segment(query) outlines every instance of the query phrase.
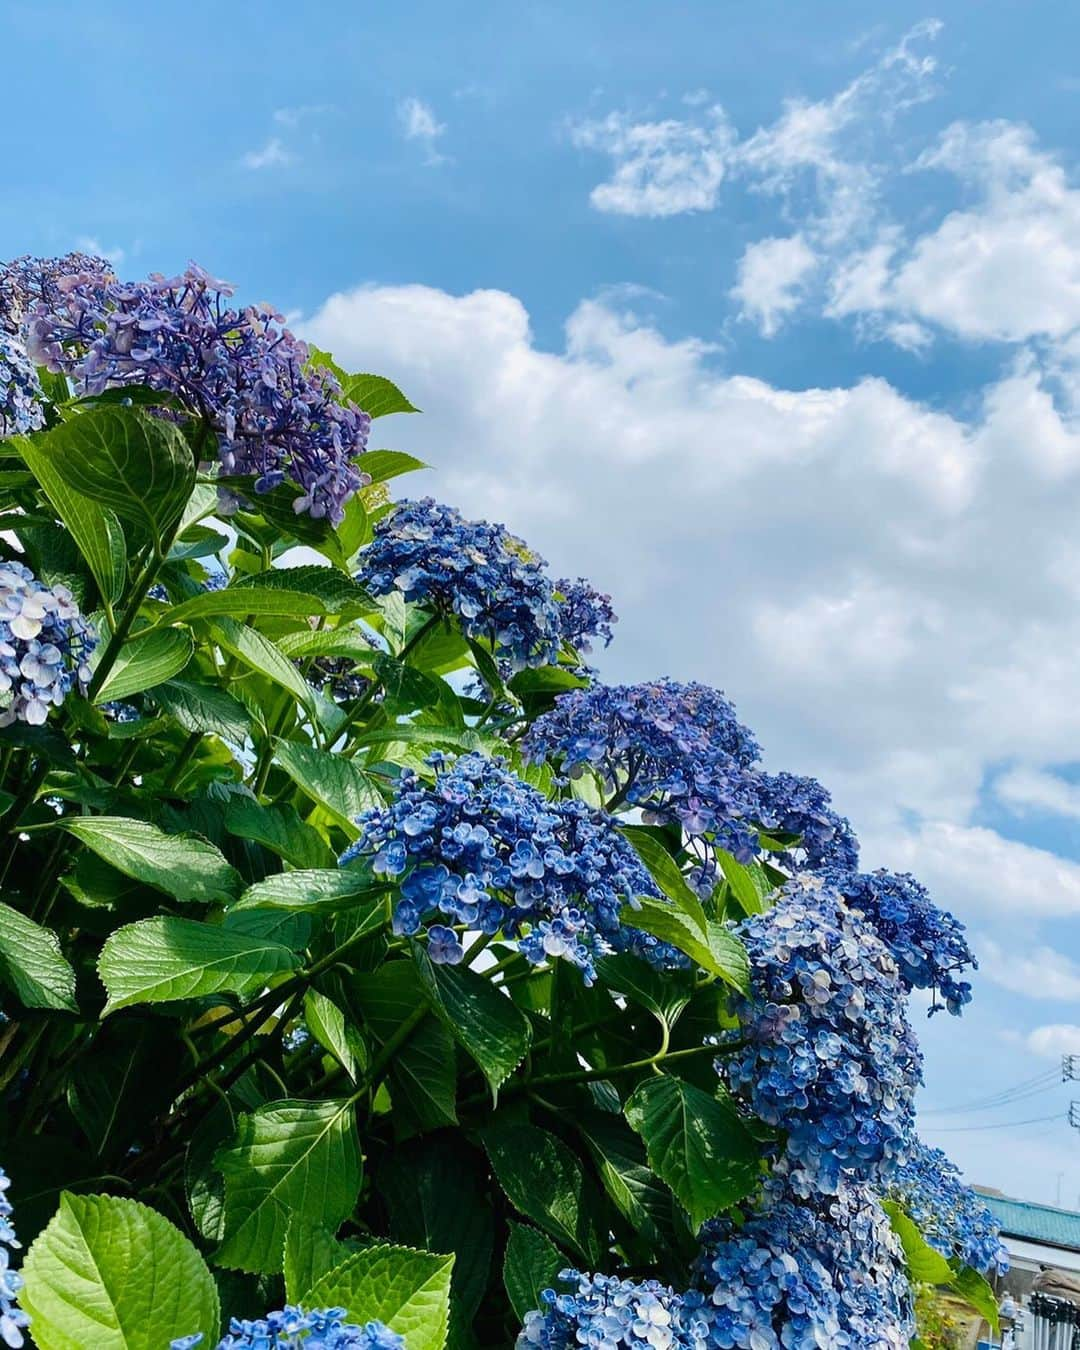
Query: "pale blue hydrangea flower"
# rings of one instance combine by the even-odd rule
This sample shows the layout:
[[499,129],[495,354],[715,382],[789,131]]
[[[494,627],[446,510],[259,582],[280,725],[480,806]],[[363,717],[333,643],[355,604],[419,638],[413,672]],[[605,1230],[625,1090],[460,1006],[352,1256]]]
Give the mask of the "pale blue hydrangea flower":
[[51,708],[60,705],[74,686],[83,691],[91,676],[89,661],[98,641],[91,625],[82,617],[70,591],[60,584],[50,588],[37,580],[29,569],[17,562],[0,562],[0,727],[20,720],[35,726],[44,723]]

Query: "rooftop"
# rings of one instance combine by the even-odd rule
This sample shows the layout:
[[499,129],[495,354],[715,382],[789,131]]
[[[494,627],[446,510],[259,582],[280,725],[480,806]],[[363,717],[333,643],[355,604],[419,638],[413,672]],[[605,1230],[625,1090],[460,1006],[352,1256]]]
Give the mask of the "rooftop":
[[1080,1213],[980,1191],[980,1195],[995,1216],[1003,1234],[1080,1252]]

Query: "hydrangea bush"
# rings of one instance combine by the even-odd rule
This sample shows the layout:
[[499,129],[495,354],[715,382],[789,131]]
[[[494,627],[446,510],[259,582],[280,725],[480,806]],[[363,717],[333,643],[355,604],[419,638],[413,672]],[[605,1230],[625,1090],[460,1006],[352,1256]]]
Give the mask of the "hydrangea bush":
[[613,639],[613,602],[588,580],[553,577],[541,557],[508,531],[425,497],[394,501],[398,478],[427,467],[403,452],[373,448],[413,406],[388,378],[347,372],[194,264],[177,277],[119,278],[103,260],[77,254],[0,266],[0,803],[0,1339],[7,1345],[286,1350],[688,1347],[901,1347],[913,1337],[913,1280],[947,1286],[994,1321],[990,1274],[1004,1255],[988,1211],[914,1129],[921,1066],[908,1003],[915,988],[959,1014],[974,961],[961,927],[911,876],[860,872],[856,837],[820,783],[773,766],[720,690],[666,678],[632,686],[606,685],[587,661]]

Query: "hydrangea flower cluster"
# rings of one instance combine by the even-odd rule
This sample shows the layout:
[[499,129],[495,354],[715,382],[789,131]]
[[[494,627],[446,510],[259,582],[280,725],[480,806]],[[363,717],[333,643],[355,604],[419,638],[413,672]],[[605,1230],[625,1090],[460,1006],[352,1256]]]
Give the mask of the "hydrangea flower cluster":
[[61,296],[60,282],[73,277],[101,282],[111,276],[111,266],[106,259],[80,252],[74,252],[52,258],[35,258],[27,254],[0,265],[0,328],[13,335],[20,334],[27,315],[36,302],[55,303]]
[[710,1338],[710,1311],[703,1296],[697,1293],[680,1294],[652,1279],[640,1283],[611,1276],[582,1274],[572,1269],[560,1272],[559,1281],[577,1286],[573,1292],[544,1291],[542,1296],[547,1310],[529,1312],[517,1342],[517,1350],[576,1350],[583,1345],[593,1350],[702,1350],[713,1342]]
[[748,772],[761,751],[751,733],[737,721],[732,705],[717,691],[697,683],[682,684],[665,679],[632,686],[594,686],[561,695],[549,712],[538,718],[523,740],[522,751],[530,761],[557,759],[572,777],[590,769],[598,775],[613,807],[624,802],[643,809],[647,821],[677,821],[692,838],[707,836],[745,862],[756,853],[756,834],[751,825],[754,775]]
[[294,510],[340,523],[349,497],[369,480],[357,463],[367,444],[371,418],[354,404],[342,404],[339,383],[328,370],[307,368],[308,349],[281,325],[284,319],[269,306],[229,307],[232,289],[193,264],[177,278],[154,275],[142,283],[123,283],[109,275],[82,272],[63,278],[34,305],[26,321],[28,351],[36,363],[70,376],[79,395],[98,394],[108,388],[140,384],[172,395],[205,420],[216,436],[218,455],[226,474],[255,475],[255,491],[267,493],[289,480],[303,489],[293,502]]
[[[940,993],[949,1012],[958,1015],[971,998],[971,983],[955,979],[956,972],[978,966],[966,940],[964,927],[953,915],[935,906],[925,888],[909,874],[896,874],[883,870],[868,874],[836,872],[829,873],[829,879],[852,907],[859,910],[893,955],[907,988],[928,988]],[[930,1014],[944,1006],[934,1001]]]
[[905,1350],[914,1332],[913,1306],[902,1249],[880,1205],[866,1184],[843,1181],[835,1195],[818,1197],[814,1204],[791,1193],[780,1175],[767,1182],[763,1202],[740,1228],[727,1218],[709,1223],[703,1232],[704,1247],[698,1277],[710,1291],[711,1345],[767,1350],[795,1347],[854,1347],[860,1350]]
[[28,568],[17,562],[0,563],[0,727],[18,720],[34,725],[45,723],[50,707],[59,706],[75,684],[82,691],[90,679],[89,660],[97,644],[93,627],[82,617],[70,591],[60,584],[51,588],[39,582]]
[[613,625],[618,621],[612,605],[611,596],[598,591],[584,578],[573,579],[563,578],[555,581],[554,588],[560,598],[558,611],[561,637],[580,653],[589,653],[595,640],[602,639],[604,647],[609,646],[613,638]]
[[429,957],[438,963],[457,964],[464,954],[453,923],[518,940],[519,951],[533,964],[560,957],[581,969],[588,983],[593,980],[593,958],[610,950],[631,951],[664,967],[686,963],[671,947],[620,923],[620,908],[640,895],[660,895],[630,844],[613,829],[608,818],[576,800],[550,801],[497,762],[471,752],[453,761],[437,753],[428,759],[436,774],[432,787],[407,770],[390,806],[371,809],[359,818],[360,836],[341,858],[343,866],[358,858],[370,858],[373,872],[384,877],[403,878],[393,920],[394,932],[412,934],[427,929]]
[[792,1164],[790,1186],[801,1193],[836,1192],[846,1172],[867,1180],[880,1180],[905,1159],[913,1127],[913,1097],[921,1078],[921,1058],[906,1015],[905,992],[892,956],[870,927],[835,894],[818,885],[793,883],[767,912],[747,919],[737,928],[750,956],[752,995],[734,1000],[741,1027],[729,1037],[747,1042],[717,1065],[731,1087],[763,1121],[786,1132],[786,1155]]
[[11,1180],[0,1167],[0,1337],[5,1345],[15,1350],[24,1345],[23,1331],[29,1324],[30,1320],[27,1314],[17,1306],[17,1298],[23,1284],[22,1276],[10,1268],[10,1249],[16,1249],[20,1247],[12,1222],[13,1206],[6,1196]]
[[[228,1334],[219,1342],[215,1350],[405,1350],[405,1340],[378,1320],[361,1325],[344,1322],[345,1308],[306,1311],[298,1306],[288,1306],[282,1310],[270,1313],[267,1317],[253,1320],[232,1318]],[[202,1333],[172,1340],[169,1350],[191,1350],[203,1342]]]
[[563,634],[560,609],[542,560],[500,525],[465,520],[456,509],[426,499],[402,502],[376,524],[372,543],[363,554],[357,580],[376,597],[399,591],[407,601],[427,605],[443,613],[456,615],[466,635],[489,640],[497,656],[507,659],[513,669],[556,663]]
[[23,435],[44,427],[43,394],[34,368],[22,347],[14,338],[0,331],[0,439],[15,435]]
[[977,1271],[1005,1273],[1009,1266],[1008,1254],[1000,1239],[998,1226],[989,1208],[978,1195],[962,1182],[959,1169],[942,1151],[915,1141],[907,1160],[898,1168],[891,1181],[890,1192],[918,1226],[928,1243],[948,1258],[956,1255]]
[[785,773],[771,775],[762,773],[758,777],[756,788],[755,818],[767,833],[799,834],[800,845],[781,854],[779,860],[790,867],[817,870],[830,867],[853,871],[858,865],[858,844],[850,823],[832,808],[830,796],[826,789],[813,778]]

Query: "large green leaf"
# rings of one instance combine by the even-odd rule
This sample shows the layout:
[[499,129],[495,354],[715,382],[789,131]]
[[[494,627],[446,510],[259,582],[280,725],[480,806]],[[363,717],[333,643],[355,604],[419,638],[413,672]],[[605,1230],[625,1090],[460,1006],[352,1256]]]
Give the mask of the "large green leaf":
[[302,618],[314,615],[324,615],[327,611],[325,604],[316,597],[302,592],[274,587],[250,587],[230,586],[218,591],[207,591],[171,608],[162,615],[158,622],[162,624],[179,624],[216,616],[275,615]]
[[371,1320],[381,1321],[404,1339],[409,1350],[443,1350],[448,1329],[450,1288],[454,1258],[381,1243],[356,1254],[318,1281],[306,1296],[305,1304],[316,1307],[344,1306],[349,1320],[363,1324]]
[[639,897],[636,903],[623,906],[622,921],[626,924],[641,929],[671,944],[687,955],[704,970],[721,978],[742,992],[749,991],[749,962],[744,948],[738,938],[720,925],[705,921],[704,928],[673,904],[650,897]]
[[744,914],[751,915],[763,912],[766,907],[766,898],[773,888],[760,864],[755,861],[745,864],[738,862],[731,854],[717,847],[715,853],[728,884]]
[[752,1192],[760,1176],[760,1148],[740,1120],[731,1102],[710,1096],[692,1085],[668,1074],[648,1079],[636,1089],[624,1108],[627,1120],[644,1141],[650,1166],[668,1185],[688,1212],[693,1229]]
[[499,1125],[485,1132],[482,1138],[500,1186],[516,1209],[542,1227],[558,1241],[590,1263],[598,1261],[602,1244],[597,1226],[598,1198],[588,1184],[580,1161],[560,1139],[532,1124]]
[[315,1040],[336,1059],[353,1081],[357,1081],[358,1071],[363,1065],[366,1058],[364,1045],[357,1029],[350,1024],[346,1014],[339,1005],[316,989],[309,988],[305,993],[304,1010],[305,1023]]
[[180,901],[209,903],[229,900],[242,887],[242,878],[213,844],[195,835],[169,835],[148,822],[124,817],[86,816],[66,818],[61,824],[97,855],[126,875],[163,891]]
[[103,598],[110,603],[117,603],[123,595],[127,567],[125,541],[121,526],[113,513],[72,488],[54,461],[56,450],[46,437],[28,437],[17,440],[18,449],[73,538],[92,573]]
[[595,964],[599,979],[606,987],[645,1008],[671,1028],[694,994],[694,976],[692,971],[660,971],[643,960],[628,954],[617,954],[600,958]]
[[155,688],[153,698],[160,708],[174,718],[182,728],[190,733],[212,733],[235,745],[243,745],[252,728],[252,719],[245,706],[222,688],[193,681],[171,680]]
[[383,482],[406,473],[431,467],[424,462],[404,452],[385,450],[374,450],[366,453],[360,464],[361,469],[370,476],[373,483]]
[[51,929],[40,926],[9,905],[0,903],[0,978],[11,987],[24,1005],[30,1007],[77,1011],[75,995],[75,972],[62,953],[58,939]]
[[163,537],[181,516],[196,481],[193,455],[178,424],[131,408],[98,406],[54,427],[42,437],[44,450],[59,473],[76,490],[136,526],[146,537]]
[[218,1152],[216,1162],[226,1181],[226,1236],[215,1257],[219,1264],[255,1273],[274,1273],[282,1270],[286,1233],[291,1216],[298,1216],[334,1232],[353,1209],[361,1184],[362,1160],[353,1106],[348,1100],[309,1101],[283,1100],[239,1116],[235,1141]]
[[642,1141],[630,1130],[622,1116],[596,1111],[585,1115],[579,1126],[596,1164],[604,1189],[618,1210],[632,1227],[635,1234],[645,1242],[655,1247],[665,1242],[671,1226],[672,1199],[670,1191],[647,1165]]
[[304,1302],[308,1293],[321,1278],[340,1265],[352,1254],[354,1248],[336,1238],[332,1229],[314,1223],[295,1214],[289,1220],[285,1245],[283,1274],[288,1301],[295,1305]]
[[247,888],[232,908],[233,912],[240,909],[276,908],[307,912],[328,912],[365,906],[366,921],[373,930],[386,922],[385,886],[373,883],[367,875],[348,868],[302,869],[276,874]]
[[19,1299],[31,1318],[35,1345],[42,1350],[161,1350],[173,1338],[201,1332],[208,1343],[215,1343],[221,1321],[216,1285],[201,1256],[191,1242],[159,1213],[135,1201],[109,1196],[81,1196],[64,1193],[56,1216],[32,1245],[21,1268],[26,1283]]
[[[396,1050],[389,1064],[389,1080],[394,1103],[394,1125],[399,1137],[456,1124],[456,1071],[454,1043],[444,1024],[431,1016],[423,1020]],[[351,986],[356,1001],[374,1038],[385,1044],[414,1013],[418,1005],[425,1005],[425,992],[418,972],[411,961],[398,960],[385,963],[372,973],[357,976]]]
[[947,1259],[928,1244],[916,1224],[896,1201],[884,1200],[882,1204],[903,1248],[910,1277],[914,1282],[935,1285],[950,1284],[956,1276]]
[[278,744],[275,751],[275,761],[303,791],[326,808],[344,828],[355,835],[355,819],[368,807],[382,805],[382,798],[369,775],[351,760],[318,749],[307,743],[284,741]]
[[329,370],[340,384],[342,400],[354,402],[373,419],[393,413],[418,411],[392,382],[385,377],[369,374],[348,374],[335,362],[330,354],[312,346],[309,357],[311,365]]
[[363,588],[336,568],[314,565],[293,567],[277,567],[235,580],[228,589],[233,593],[263,592],[280,590],[309,597],[321,604],[325,613],[355,615],[374,610],[374,601]]
[[300,703],[310,710],[314,708],[313,692],[290,661],[266,638],[256,630],[231,618],[223,616],[210,621],[210,629],[215,642],[224,650],[251,669],[265,676],[287,691]]
[[166,629],[156,629],[144,634],[137,635],[122,646],[94,701],[99,704],[125,699],[136,693],[154,688],[171,679],[189,664],[194,648],[190,633]]
[[568,1264],[566,1258],[545,1235],[529,1225],[510,1221],[503,1268],[504,1283],[510,1303],[518,1320],[523,1322],[528,1312],[541,1308],[541,1294],[548,1288],[557,1287],[557,1276]]
[[171,1002],[227,993],[242,997],[264,987],[272,977],[298,968],[299,956],[284,945],[217,926],[174,917],[155,916],[121,928],[110,936],[99,955],[98,972],[109,994],[105,1014],[133,1004]]
[[490,1085],[493,1095],[525,1057],[532,1039],[531,1025],[521,1010],[486,978],[472,970],[432,963],[425,952],[418,948],[416,958],[431,1005],[452,1035],[476,1062]]
[[317,830],[302,819],[291,804],[263,805],[250,796],[236,794],[230,797],[225,814],[225,827],[231,835],[256,841],[280,856],[296,868],[331,869],[336,861],[335,854]]
[[660,889],[681,913],[693,920],[698,928],[704,929],[706,917],[701,903],[696,894],[692,891],[672,857],[652,833],[644,827],[628,826],[619,830],[631,843]]
[[970,1266],[964,1266],[948,1284],[949,1288],[979,1313],[988,1323],[995,1335],[1000,1335],[1000,1327],[998,1302],[993,1289],[984,1276]]

